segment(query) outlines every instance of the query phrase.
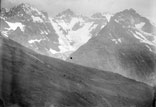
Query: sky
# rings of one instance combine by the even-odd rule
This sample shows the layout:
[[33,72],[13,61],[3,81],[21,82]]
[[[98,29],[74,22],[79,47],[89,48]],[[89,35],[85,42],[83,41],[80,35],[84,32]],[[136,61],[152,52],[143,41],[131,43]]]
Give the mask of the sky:
[[50,16],[54,16],[62,11],[66,9],[70,9],[74,11],[75,13],[84,15],[89,16],[97,12],[104,12],[115,13],[121,11],[125,9],[133,8],[134,9],[140,14],[150,19],[154,22],[156,23],[156,0],[2,0],[1,2],[2,7],[6,7],[8,8],[12,7],[21,3],[28,3],[37,8],[40,10],[43,10],[47,12]]

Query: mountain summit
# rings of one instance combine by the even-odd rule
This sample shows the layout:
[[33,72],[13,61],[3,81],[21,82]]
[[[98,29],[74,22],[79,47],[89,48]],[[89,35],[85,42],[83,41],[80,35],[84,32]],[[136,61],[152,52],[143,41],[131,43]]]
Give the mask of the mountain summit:
[[58,17],[62,17],[60,16],[65,17],[74,16],[76,14],[70,9],[66,9],[66,10],[62,12],[55,16]]

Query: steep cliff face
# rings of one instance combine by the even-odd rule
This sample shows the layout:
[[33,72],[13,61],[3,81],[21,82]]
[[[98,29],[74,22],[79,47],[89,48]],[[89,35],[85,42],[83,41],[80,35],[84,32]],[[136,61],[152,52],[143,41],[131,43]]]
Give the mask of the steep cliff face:
[[0,38],[0,87],[0,103],[2,107],[3,103],[6,107],[70,107],[130,107],[151,107],[153,98],[153,91],[151,87],[141,83],[135,81],[110,72],[102,71],[94,69],[84,67],[59,60],[36,54],[36,53],[16,43],[11,40],[1,37]]

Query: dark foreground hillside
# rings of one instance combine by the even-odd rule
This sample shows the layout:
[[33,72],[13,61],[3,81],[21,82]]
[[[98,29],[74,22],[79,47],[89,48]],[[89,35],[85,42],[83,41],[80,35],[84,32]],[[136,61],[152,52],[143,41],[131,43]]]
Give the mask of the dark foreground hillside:
[[151,87],[144,84],[121,76],[110,72],[106,72],[94,69],[84,67],[72,64],[56,59],[51,58],[44,56],[38,55],[16,43],[11,40],[4,38],[0,36],[0,107],[52,107],[151,107],[153,102],[153,97],[154,93]]

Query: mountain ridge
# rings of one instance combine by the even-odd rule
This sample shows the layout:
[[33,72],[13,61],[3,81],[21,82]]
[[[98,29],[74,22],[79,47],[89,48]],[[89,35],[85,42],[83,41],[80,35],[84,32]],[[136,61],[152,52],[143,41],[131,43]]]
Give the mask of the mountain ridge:
[[[68,9],[61,13],[59,13],[65,16],[66,12],[67,13],[67,17],[58,16],[53,18],[50,18],[46,12],[42,12],[28,4],[22,4],[12,8],[6,12],[5,11],[4,13],[5,9],[1,9],[4,11],[1,13],[1,19],[0,19],[2,23],[1,31],[3,35],[8,37],[20,43],[25,46],[30,48],[41,54],[47,55],[53,57],[59,58],[64,60],[74,51],[84,44],[91,38],[96,35],[107,22],[107,18],[99,19],[91,19],[88,17],[79,15],[75,15],[70,9]],[[20,36],[20,41],[18,36],[13,36],[9,37],[9,35],[19,35],[19,34],[24,36]],[[16,29],[19,27],[21,29]]]
[[[2,26],[0,30],[3,35],[39,53],[45,55],[52,57],[58,58],[64,60],[83,65],[87,65],[87,66],[110,71],[115,71],[113,70],[114,66],[117,70],[116,71],[127,77],[130,75],[135,79],[139,78],[136,75],[132,76],[135,72],[128,74],[123,70],[128,68],[122,62],[126,60],[131,60],[130,65],[133,69],[145,71],[141,68],[134,67],[138,63],[147,67],[147,68],[151,66],[150,71],[154,71],[155,59],[156,35],[156,27],[146,18],[137,13],[134,9],[127,9],[117,13],[114,15],[108,18],[102,13],[95,13],[94,18],[90,18],[85,16],[77,15],[69,9],[65,10],[62,14],[63,15],[67,14],[67,17],[58,16],[58,17],[50,18],[46,12],[39,11],[38,9],[34,8],[30,5],[22,4],[13,8],[9,12],[9,10],[2,9],[3,11],[0,18]],[[129,51],[135,53],[133,50],[137,51],[138,50],[136,60],[132,58],[125,50],[130,47]],[[75,53],[82,54],[77,59]],[[8,17],[3,17],[6,10]],[[149,59],[151,62],[148,67],[148,60],[145,59]],[[151,78],[155,79],[156,77],[151,74]],[[91,45],[84,49],[85,45]],[[127,57],[131,59],[126,59],[125,55],[129,55]],[[86,58],[87,56],[87,52],[90,57]],[[142,50],[138,48],[141,46]],[[147,55],[142,52],[148,53]],[[142,77],[141,80],[145,81]],[[79,52],[80,49],[83,52]],[[143,61],[141,63],[140,59]],[[147,74],[145,72],[144,76]]]

